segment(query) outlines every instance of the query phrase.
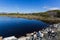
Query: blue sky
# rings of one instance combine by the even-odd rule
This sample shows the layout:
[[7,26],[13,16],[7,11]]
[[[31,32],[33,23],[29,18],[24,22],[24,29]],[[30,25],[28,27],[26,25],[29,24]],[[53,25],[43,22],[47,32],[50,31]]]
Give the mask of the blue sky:
[[60,0],[0,0],[0,12],[15,12],[26,13],[39,12],[50,10],[60,9]]

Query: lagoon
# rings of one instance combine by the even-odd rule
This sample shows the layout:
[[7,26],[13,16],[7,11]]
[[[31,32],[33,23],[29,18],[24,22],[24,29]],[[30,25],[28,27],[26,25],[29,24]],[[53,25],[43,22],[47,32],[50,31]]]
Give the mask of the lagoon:
[[44,28],[48,27],[48,24],[44,23],[44,22],[32,19],[33,20],[21,18],[10,17],[4,16],[0,16],[0,36],[7,37],[11,36],[15,36],[18,37],[26,34],[27,33],[28,33],[40,30]]

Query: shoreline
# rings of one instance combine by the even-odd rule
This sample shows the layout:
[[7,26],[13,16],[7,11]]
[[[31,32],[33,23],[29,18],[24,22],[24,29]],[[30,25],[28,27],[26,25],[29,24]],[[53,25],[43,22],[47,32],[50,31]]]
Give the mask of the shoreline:
[[[59,29],[58,26],[55,27],[55,25],[60,25],[60,23],[57,24],[53,24],[54,25],[54,28],[52,29],[49,27],[43,30],[40,30],[37,32],[35,30],[34,32],[26,34],[26,36],[22,36],[16,39],[23,40],[23,39],[26,40],[26,39],[31,39],[31,36],[33,39],[36,39],[37,38],[37,34],[36,33],[39,33],[39,31],[42,32],[43,36],[42,38],[46,40],[46,39],[49,39],[49,37],[48,37],[48,31],[50,29],[55,32],[54,33],[58,33],[56,34],[57,37],[56,37],[56,39],[60,40],[60,30],[59,31],[56,29],[55,28],[57,27]],[[15,36],[6,37],[7,40],[8,38],[15,37],[16,38]],[[32,35],[34,35],[32,36]],[[59,27],[60,27],[60,26]],[[48,30],[47,30],[48,29]],[[54,29],[55,29],[55,30]],[[56,30],[56,31],[55,31]],[[53,34],[52,34],[53,35]],[[52,36],[51,36],[52,37]],[[48,37],[48,38],[47,37]],[[4,39],[5,39],[5,38]]]
[[20,18],[31,19],[40,20],[47,23],[51,24],[60,23],[60,18],[56,18],[46,17],[39,16],[29,15],[0,15],[1,16],[6,16],[11,17]]
[[34,16],[28,15],[30,16],[26,15],[24,16],[10,16],[8,17],[13,17],[20,18],[31,19],[40,20],[44,22],[53,24],[58,23],[60,23],[60,18],[55,18],[47,17],[47,18],[40,16]]

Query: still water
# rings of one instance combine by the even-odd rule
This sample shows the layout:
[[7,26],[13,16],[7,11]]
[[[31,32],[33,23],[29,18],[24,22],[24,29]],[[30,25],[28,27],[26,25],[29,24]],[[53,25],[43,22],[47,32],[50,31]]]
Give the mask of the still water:
[[47,26],[47,24],[41,21],[33,20],[26,19],[22,18],[16,18],[3,16],[0,16],[0,36],[6,37],[13,36],[18,36],[16,37],[23,35],[25,35],[27,33],[40,30],[43,28],[46,28]]

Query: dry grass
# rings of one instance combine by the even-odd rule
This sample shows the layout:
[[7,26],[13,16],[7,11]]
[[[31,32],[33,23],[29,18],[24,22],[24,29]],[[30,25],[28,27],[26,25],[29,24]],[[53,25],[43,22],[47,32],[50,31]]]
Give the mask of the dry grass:
[[33,15],[0,15],[1,16],[5,16],[12,17],[23,18],[32,19],[41,20],[48,23],[60,23],[60,18],[56,18],[46,17]]

